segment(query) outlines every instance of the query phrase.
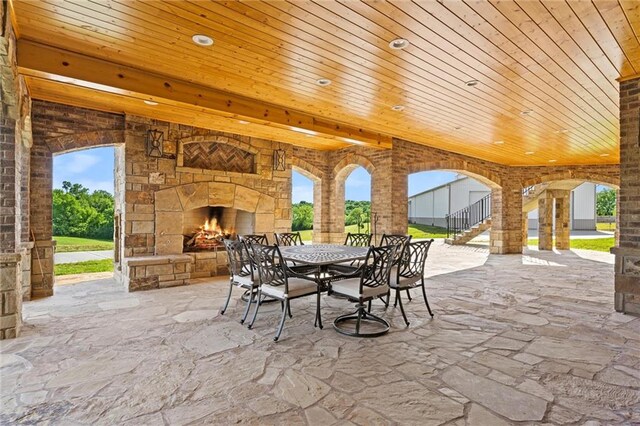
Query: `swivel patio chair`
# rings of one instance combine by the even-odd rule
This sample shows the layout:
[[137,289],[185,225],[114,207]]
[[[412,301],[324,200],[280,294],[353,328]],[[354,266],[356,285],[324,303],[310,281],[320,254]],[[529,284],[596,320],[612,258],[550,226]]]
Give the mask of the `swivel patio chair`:
[[230,285],[228,295],[225,304],[220,313],[222,315],[226,312],[232,293],[234,285],[247,290],[248,296],[245,309],[240,322],[242,324],[247,318],[251,304],[252,304],[259,285],[259,280],[254,275],[254,270],[243,242],[239,240],[233,240],[225,239],[223,240],[227,253],[227,260],[230,277]]
[[[357,247],[369,247],[371,244],[372,234],[358,233],[348,233],[345,239],[344,245],[348,246]],[[356,260],[354,261],[346,262],[333,265],[330,268],[331,271],[338,274],[350,274],[356,271],[360,265],[361,261]]]
[[[278,341],[283,329],[287,313],[291,318],[290,300],[316,294],[316,316],[314,326],[319,326],[322,330],[322,325],[320,309],[321,288],[309,277],[297,273],[287,266],[283,259],[278,245],[269,246],[253,243],[251,248],[257,268],[260,284],[258,288],[258,301],[263,294],[281,301],[282,316],[273,341]],[[260,304],[256,304],[256,308],[248,328],[252,328],[256,319]]]
[[425,289],[424,272],[429,249],[434,240],[433,239],[409,243],[406,247],[400,262],[397,267],[393,268],[390,280],[390,287],[395,290],[395,299],[394,308],[398,303],[407,327],[409,324],[403,306],[400,292],[406,289],[408,294],[410,289],[417,287],[421,287],[426,306],[431,317],[434,316],[429,305]]
[[[390,325],[385,319],[373,314],[365,308],[365,302],[369,302],[374,299],[389,293],[389,282],[391,267],[397,248],[392,245],[381,247],[370,247],[366,258],[362,265],[351,277],[332,283],[330,294],[335,294],[346,297],[349,301],[357,302],[356,312],[340,316],[334,320],[334,327],[339,333],[356,337],[374,337],[382,335],[389,331]],[[382,325],[382,329],[366,332],[361,331],[362,322]],[[349,329],[345,327],[345,323],[355,320],[355,329]]]
[[274,233],[277,245],[282,246],[290,246],[305,245],[302,241],[301,236],[299,232],[293,232],[291,233]]
[[[380,241],[380,246],[393,245],[397,247],[396,253],[394,257],[393,263],[393,267],[396,267],[400,261],[400,259],[403,254],[406,245],[410,243],[412,237],[411,235],[393,234],[383,234]],[[381,297],[381,299],[385,305],[385,307],[388,307],[390,299],[390,294],[387,294],[386,300]],[[411,297],[407,290],[407,295],[410,301]]]

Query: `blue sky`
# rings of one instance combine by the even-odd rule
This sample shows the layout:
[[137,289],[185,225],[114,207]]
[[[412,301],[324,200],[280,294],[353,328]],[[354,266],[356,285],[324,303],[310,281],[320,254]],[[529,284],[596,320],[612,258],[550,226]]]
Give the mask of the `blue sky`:
[[[360,201],[370,201],[370,175],[364,168],[359,167],[350,174],[345,183],[345,199]],[[408,184],[409,188],[409,195],[413,195],[448,182],[453,180],[457,174],[452,172],[423,172],[410,175]],[[293,202],[297,203],[301,201],[313,202],[313,185],[312,181],[293,170],[293,183],[292,181]]]
[[53,188],[62,188],[62,181],[68,181],[72,183],[79,183],[93,191],[98,190],[104,190],[113,194],[114,190],[114,147],[102,147],[92,149],[79,151],[55,156],[53,160]]

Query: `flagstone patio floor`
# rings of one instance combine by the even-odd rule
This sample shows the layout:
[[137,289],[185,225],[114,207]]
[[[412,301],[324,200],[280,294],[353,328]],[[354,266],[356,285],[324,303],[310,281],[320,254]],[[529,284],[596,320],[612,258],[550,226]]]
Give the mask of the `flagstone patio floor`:
[[405,328],[399,309],[384,309],[380,302],[374,304],[374,311],[392,321],[392,332],[377,339],[357,339],[336,334],[331,325],[333,318],[354,308],[347,300],[323,297],[324,330],[313,328],[314,298],[293,300],[293,318],[287,321],[280,342],[272,342],[279,317],[279,304],[263,305],[253,331],[238,323],[241,313],[240,290],[235,290],[231,307],[224,316],[219,314],[229,283],[223,278],[184,287],[126,294],[111,278],[58,287],[53,297],[24,303],[25,326],[21,337],[0,343],[0,424],[180,425],[185,424],[404,424],[437,425],[576,424],[599,425],[640,423],[640,318],[613,312],[613,258],[610,254],[580,251],[549,252],[527,251],[524,255],[492,256],[482,247],[453,247],[436,244],[428,261],[428,294],[436,318],[429,318],[419,290],[413,290],[413,301],[405,303],[411,325]]

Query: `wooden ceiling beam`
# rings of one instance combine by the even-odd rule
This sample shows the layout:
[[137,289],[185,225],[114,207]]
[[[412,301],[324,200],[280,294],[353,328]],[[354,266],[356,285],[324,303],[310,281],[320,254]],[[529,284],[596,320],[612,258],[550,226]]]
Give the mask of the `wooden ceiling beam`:
[[37,77],[116,94],[138,95],[143,99],[191,105],[203,108],[214,114],[300,133],[313,133],[323,138],[380,148],[390,148],[392,144],[392,137],[344,123],[340,123],[315,117],[305,113],[274,105],[266,104],[247,97],[240,96],[201,85],[68,51],[28,40],[20,39],[17,47],[19,72],[25,75]]

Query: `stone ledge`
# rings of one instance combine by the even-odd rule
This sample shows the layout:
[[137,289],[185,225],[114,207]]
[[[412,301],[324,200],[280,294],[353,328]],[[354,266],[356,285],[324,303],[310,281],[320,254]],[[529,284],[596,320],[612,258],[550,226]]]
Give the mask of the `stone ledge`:
[[129,266],[142,266],[157,265],[175,263],[194,263],[194,259],[190,256],[185,254],[179,255],[164,255],[142,256],[124,258],[122,261],[123,264]]

